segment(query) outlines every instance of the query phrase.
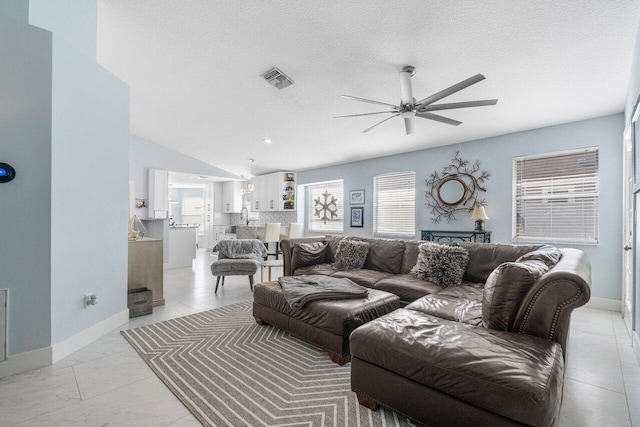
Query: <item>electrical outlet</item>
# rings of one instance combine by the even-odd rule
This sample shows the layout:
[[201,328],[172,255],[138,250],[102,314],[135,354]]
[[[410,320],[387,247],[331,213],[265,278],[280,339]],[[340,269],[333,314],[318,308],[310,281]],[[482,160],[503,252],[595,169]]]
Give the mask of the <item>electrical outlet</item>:
[[96,305],[98,301],[97,300],[97,295],[95,294],[87,294],[84,296],[85,308],[86,308],[90,306]]

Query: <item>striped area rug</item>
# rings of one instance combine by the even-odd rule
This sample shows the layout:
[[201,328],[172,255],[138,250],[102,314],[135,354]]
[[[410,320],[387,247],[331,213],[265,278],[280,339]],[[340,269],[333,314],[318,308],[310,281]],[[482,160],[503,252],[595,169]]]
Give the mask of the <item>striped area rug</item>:
[[381,408],[375,413],[359,405],[355,395],[350,388],[350,365],[340,366],[331,362],[325,352],[274,327],[256,325],[251,313],[251,302],[248,301],[224,307],[121,332],[155,373],[204,426],[214,426],[413,426],[411,422],[392,411]]

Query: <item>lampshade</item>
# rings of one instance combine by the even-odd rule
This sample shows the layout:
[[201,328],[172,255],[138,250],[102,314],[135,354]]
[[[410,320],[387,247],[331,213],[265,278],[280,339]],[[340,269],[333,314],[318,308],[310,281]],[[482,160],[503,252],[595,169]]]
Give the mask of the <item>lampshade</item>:
[[485,210],[484,206],[480,205],[475,205],[473,209],[472,215],[470,219],[476,220],[480,220],[489,219],[489,218],[486,213]]

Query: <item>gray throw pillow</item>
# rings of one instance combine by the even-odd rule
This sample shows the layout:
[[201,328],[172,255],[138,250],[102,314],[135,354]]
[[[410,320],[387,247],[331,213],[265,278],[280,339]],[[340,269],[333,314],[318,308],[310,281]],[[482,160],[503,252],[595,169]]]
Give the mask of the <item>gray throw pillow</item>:
[[444,288],[460,284],[469,260],[469,256],[467,250],[459,246],[444,245],[429,242],[419,245],[419,253],[416,265],[410,270],[410,275],[416,278],[433,282]]
[[292,270],[302,267],[318,264],[321,264],[325,262],[327,244],[323,242],[311,242],[309,243],[298,243],[294,244],[292,252]]
[[346,239],[342,239],[339,244],[335,256],[335,260],[333,267],[339,270],[350,270],[363,268],[369,248],[369,243],[367,242]]

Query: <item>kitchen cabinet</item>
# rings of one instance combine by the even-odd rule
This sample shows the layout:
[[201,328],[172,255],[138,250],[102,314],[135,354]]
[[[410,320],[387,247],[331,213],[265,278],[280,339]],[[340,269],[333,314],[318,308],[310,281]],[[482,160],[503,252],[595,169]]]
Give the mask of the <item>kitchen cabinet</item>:
[[218,241],[222,239],[220,233],[221,228],[226,231],[226,226],[229,222],[229,215],[222,212],[222,193],[223,187],[221,182],[205,183],[205,204],[204,233],[205,247],[210,251],[214,248]]
[[169,209],[168,198],[168,171],[157,169],[149,169],[149,218],[167,218]]
[[241,191],[245,183],[242,181],[231,181],[222,183],[222,213],[240,213],[242,208],[242,195]]
[[251,195],[251,210],[264,212],[269,211],[291,211],[295,210],[296,185],[295,180],[295,173],[291,172],[279,172],[277,173],[254,177],[251,181],[254,186],[254,189]]

